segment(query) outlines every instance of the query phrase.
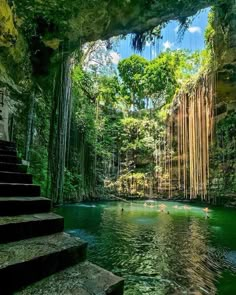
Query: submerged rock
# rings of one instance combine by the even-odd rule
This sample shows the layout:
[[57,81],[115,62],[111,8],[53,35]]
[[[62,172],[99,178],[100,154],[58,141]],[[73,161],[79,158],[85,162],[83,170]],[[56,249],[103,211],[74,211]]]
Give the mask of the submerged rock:
[[236,272],[236,250],[232,251],[230,251],[226,253],[225,254],[225,258],[226,262],[230,264],[234,269]]

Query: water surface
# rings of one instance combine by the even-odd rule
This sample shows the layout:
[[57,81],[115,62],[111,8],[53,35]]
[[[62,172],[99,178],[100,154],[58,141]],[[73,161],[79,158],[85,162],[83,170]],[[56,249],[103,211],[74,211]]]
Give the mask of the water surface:
[[88,256],[89,260],[125,278],[125,295],[137,295],[202,294],[213,294],[236,295],[236,278],[234,270],[236,266],[236,211],[228,209],[216,208],[210,208],[208,219],[202,207],[193,206],[172,202],[166,202],[165,212],[160,212],[160,205],[164,202],[156,202],[149,206],[145,207],[143,202],[126,203],[122,202],[108,202],[100,203],[67,205],[57,209],[58,213],[65,217],[65,227],[68,232],[89,242]]

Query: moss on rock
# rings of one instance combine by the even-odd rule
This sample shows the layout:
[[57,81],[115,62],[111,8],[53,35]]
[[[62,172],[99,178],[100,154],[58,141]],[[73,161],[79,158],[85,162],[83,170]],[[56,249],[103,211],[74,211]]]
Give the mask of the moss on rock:
[[0,0],[0,47],[8,47],[12,46],[16,42],[18,34],[14,24],[12,11],[11,10],[6,0]]
[[[142,33],[170,20],[185,18],[194,14],[201,9],[208,7],[224,0],[201,0],[197,1],[191,0],[181,0],[177,1],[171,0],[116,0],[112,1],[106,0],[76,0],[72,1],[64,0],[27,0],[15,1],[14,12],[14,19],[11,10],[6,0],[0,0],[0,4],[5,10],[4,14],[9,15],[1,27],[2,31],[0,43],[9,48],[9,54],[3,54],[4,58],[9,55],[12,59],[13,69],[24,60],[28,62],[29,58],[28,53],[32,64],[32,71],[35,76],[47,76],[53,66],[52,61],[62,47],[64,43],[68,43],[70,47],[65,49],[71,52],[80,47],[84,42],[101,39],[106,39],[116,35],[132,33]],[[5,67],[14,80],[17,75],[11,70],[11,66],[8,62]],[[19,40],[14,48],[10,47],[12,40],[16,40],[17,35]]]

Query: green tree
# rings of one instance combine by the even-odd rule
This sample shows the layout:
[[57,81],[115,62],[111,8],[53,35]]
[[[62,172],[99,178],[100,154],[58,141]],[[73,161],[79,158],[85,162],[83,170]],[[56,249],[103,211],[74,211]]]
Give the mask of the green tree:
[[146,68],[149,63],[145,58],[141,57],[138,55],[132,55],[132,56],[119,62],[118,67],[119,73],[122,80],[124,84],[123,86],[126,90],[127,93],[129,93],[132,106],[133,110],[140,109],[144,106],[144,95],[145,91],[144,84],[144,79],[143,81],[145,70]]

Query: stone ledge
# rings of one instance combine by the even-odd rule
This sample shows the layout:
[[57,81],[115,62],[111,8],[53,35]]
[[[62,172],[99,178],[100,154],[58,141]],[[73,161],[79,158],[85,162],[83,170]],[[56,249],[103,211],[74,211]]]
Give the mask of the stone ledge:
[[45,212],[49,212],[51,208],[51,200],[41,197],[1,197],[0,200],[0,216],[10,216],[26,214],[32,214]]
[[41,213],[24,215],[0,217],[0,243],[4,243],[14,241],[31,238],[38,236],[50,235],[56,233],[64,231],[64,218],[56,214],[49,212],[51,213]]
[[64,233],[54,234],[54,235],[38,237],[36,238],[0,245],[0,294],[11,294],[21,288],[44,278],[66,268],[82,261],[86,258],[86,250],[87,244],[78,238],[72,237]]
[[123,279],[91,263],[86,261],[78,264],[72,267],[67,268],[67,269],[52,275],[32,285],[27,287],[20,291],[14,294],[23,295],[67,295],[71,294],[88,295],[119,295],[123,294],[123,289],[124,283]]
[[81,240],[81,239],[73,237],[65,233],[56,234],[40,237],[24,240],[9,243],[0,245],[0,270],[15,264],[19,263],[23,263],[29,261],[38,257],[42,257],[46,255],[68,249],[74,247],[78,247],[86,243]]

